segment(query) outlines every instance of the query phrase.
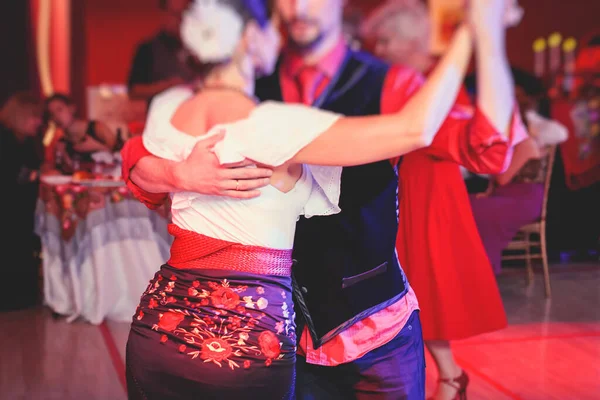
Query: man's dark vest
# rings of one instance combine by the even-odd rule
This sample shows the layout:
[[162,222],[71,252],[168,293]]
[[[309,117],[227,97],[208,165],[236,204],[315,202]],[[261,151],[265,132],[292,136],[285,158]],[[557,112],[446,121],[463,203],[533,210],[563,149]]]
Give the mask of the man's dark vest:
[[[316,349],[347,327],[393,303],[406,293],[407,285],[397,259],[395,243],[398,226],[397,215],[397,200],[398,180],[397,171],[388,160],[378,162],[343,169],[339,205],[342,211],[335,215],[307,218],[302,217],[297,224],[293,255],[298,263],[295,268],[296,294],[303,298],[296,299],[296,305],[303,313]],[[384,63],[364,53],[348,51],[342,67],[321,96],[315,101],[314,106],[349,116],[358,116],[379,114],[381,94],[388,68]],[[278,69],[276,73],[257,82],[256,94],[260,100],[282,100]]]

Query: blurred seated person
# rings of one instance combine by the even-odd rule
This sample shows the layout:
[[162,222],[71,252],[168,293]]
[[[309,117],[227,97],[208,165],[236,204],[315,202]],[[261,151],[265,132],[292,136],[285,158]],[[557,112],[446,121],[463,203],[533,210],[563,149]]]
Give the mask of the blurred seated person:
[[[488,186],[486,192],[470,194],[471,207],[481,238],[495,273],[501,273],[501,257],[503,251],[521,227],[540,218],[542,209],[545,175],[551,165],[547,165],[547,147],[566,141],[568,134],[567,128],[555,121],[549,120],[539,114],[539,105],[546,93],[544,87],[537,77],[513,67],[513,75],[516,87],[515,91],[524,122],[528,129],[529,138],[515,146],[511,163],[506,171],[499,175],[489,177]],[[467,80],[467,86],[471,85],[476,80],[472,77]]]
[[128,81],[129,97],[135,100],[145,100],[149,103],[153,96],[169,88],[189,81],[194,76],[187,62],[188,55],[183,46],[180,37],[180,26],[183,12],[192,0],[160,0],[159,5],[163,14],[163,20],[161,29],[154,37],[139,44],[132,62]]
[[34,214],[38,196],[39,178],[39,170],[43,160],[43,148],[40,129],[42,124],[43,104],[37,95],[26,92],[19,92],[10,97],[0,109],[0,185],[3,194],[0,198],[0,235],[4,239],[0,241],[0,254],[2,254],[2,273],[9,277],[14,287],[0,291],[0,310],[11,310],[27,308],[38,303],[38,263],[34,253],[36,246],[34,231]]
[[430,24],[428,11],[426,5],[419,0],[389,0],[373,11],[363,23],[361,27],[361,36],[372,42],[373,52],[382,59],[392,64],[398,64],[412,68],[424,74],[430,71],[435,63],[435,59],[429,50],[430,38]]
[[88,164],[93,163],[92,154],[98,152],[117,152],[123,144],[119,135],[104,123],[99,121],[80,119],[76,117],[76,107],[68,96],[61,94],[54,94],[46,100],[45,111],[47,120],[55,123],[58,128],[62,130],[63,135],[56,147],[56,151],[62,159],[56,161],[65,164],[60,167],[65,172],[73,172],[68,170],[77,170],[81,167],[76,164]]

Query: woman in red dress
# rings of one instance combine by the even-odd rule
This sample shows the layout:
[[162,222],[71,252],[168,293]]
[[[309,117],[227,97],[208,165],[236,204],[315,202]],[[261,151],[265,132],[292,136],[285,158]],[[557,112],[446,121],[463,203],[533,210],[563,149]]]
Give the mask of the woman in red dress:
[[[397,249],[400,262],[419,300],[420,309],[425,343],[436,364],[440,384],[434,396],[435,400],[464,398],[469,378],[454,359],[450,345],[451,341],[501,329],[508,325],[497,284],[471,212],[469,197],[458,165],[464,165],[468,170],[483,174],[499,173],[505,165],[511,146],[526,136],[520,131],[507,142],[501,138],[491,143],[486,143],[475,135],[468,142],[458,144],[459,150],[452,153],[441,153],[439,148],[425,148],[405,155],[400,166],[399,175],[400,184],[399,225]],[[415,27],[429,26],[429,18],[425,8],[420,2],[405,0],[385,3],[365,21],[363,32],[375,40],[377,55],[393,63],[400,63],[416,69],[427,75],[437,61],[429,52],[427,34],[415,35]],[[456,101],[459,106],[454,112],[472,112],[469,96],[463,90]],[[507,12],[506,24],[510,26],[519,22]],[[519,127],[520,121],[516,118],[513,128]]]
[[[505,328],[507,321],[502,302],[491,266],[478,233],[471,211],[468,194],[458,164],[454,161],[438,158],[426,149],[404,155],[400,170],[401,201],[399,208],[399,230],[397,240],[398,255],[407,277],[419,299],[424,340],[435,361],[441,382],[449,383],[439,387],[438,392],[456,393],[458,387],[466,386],[468,379],[454,359],[449,341],[467,338],[479,334]],[[481,166],[473,165],[467,160],[456,160],[470,169],[481,170]],[[443,398],[447,397],[440,393],[437,397]]]

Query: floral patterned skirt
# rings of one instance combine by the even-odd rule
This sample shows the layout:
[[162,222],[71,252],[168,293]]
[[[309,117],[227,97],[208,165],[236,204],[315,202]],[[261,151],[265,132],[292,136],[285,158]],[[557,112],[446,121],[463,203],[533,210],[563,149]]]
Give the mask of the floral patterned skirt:
[[258,275],[220,270],[192,269],[182,270],[164,264],[144,293],[133,321],[128,341],[126,358],[129,398],[134,399],[292,399],[294,390],[296,342],[290,277]]

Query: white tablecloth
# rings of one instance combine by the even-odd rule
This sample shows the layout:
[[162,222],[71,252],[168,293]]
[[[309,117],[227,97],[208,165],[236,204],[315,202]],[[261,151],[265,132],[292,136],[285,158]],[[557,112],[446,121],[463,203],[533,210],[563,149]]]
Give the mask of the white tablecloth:
[[85,219],[80,221],[72,238],[66,240],[61,237],[61,225],[56,215],[46,212],[44,203],[40,201],[36,213],[36,231],[42,242],[45,303],[58,314],[65,315],[71,320],[82,318],[93,324],[99,324],[105,319],[129,322],[134,314],[141,295],[156,271],[168,259],[171,239],[167,231],[167,220],[135,200],[126,199],[115,203],[107,201],[105,207],[90,212]]

